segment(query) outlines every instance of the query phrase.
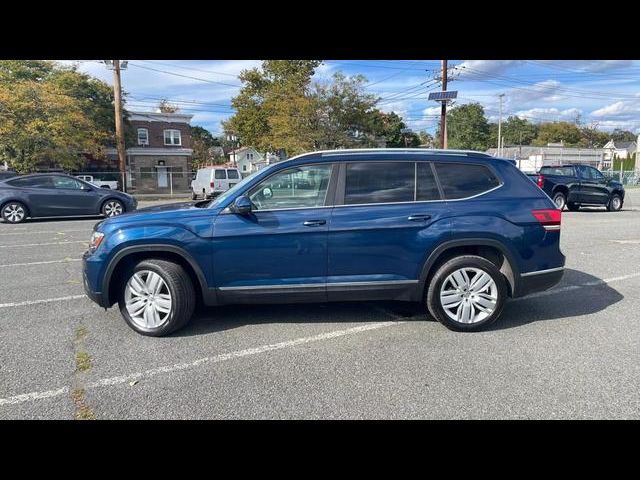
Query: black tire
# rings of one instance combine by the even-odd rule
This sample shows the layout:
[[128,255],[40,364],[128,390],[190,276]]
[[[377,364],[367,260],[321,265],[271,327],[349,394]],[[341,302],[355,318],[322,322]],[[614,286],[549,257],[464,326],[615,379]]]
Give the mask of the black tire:
[[192,190],[192,192],[191,199],[193,200],[197,200],[197,196],[195,192],[195,191]]
[[[492,262],[482,257],[471,255],[464,255],[449,260],[440,266],[432,277],[428,287],[426,298],[427,306],[431,315],[452,331],[477,331],[495,322],[501,313],[508,293],[505,277]],[[497,296],[495,306],[487,317],[474,323],[462,323],[449,317],[442,305],[440,298],[441,287],[450,275],[461,268],[473,268],[478,269],[488,274],[495,284]],[[471,277],[471,282],[475,277]]]
[[122,202],[116,199],[111,198],[105,201],[102,206],[101,212],[104,216],[109,217],[117,216],[125,213],[125,208]]
[[579,205],[572,202],[568,202],[567,205],[567,207],[569,211],[579,211],[580,207]]
[[622,208],[623,202],[621,196],[618,194],[613,194],[610,199],[607,205],[607,210],[610,211],[620,211]]
[[2,205],[1,212],[2,219],[7,223],[13,224],[17,224],[22,222],[28,217],[29,213],[28,208],[23,203],[16,201],[10,201]]
[[[134,330],[142,335],[158,337],[167,335],[185,326],[191,318],[195,309],[196,297],[193,284],[191,278],[181,265],[169,261],[157,259],[148,259],[140,262],[126,271],[122,277],[118,300],[120,311],[127,324]],[[151,271],[159,275],[165,283],[171,296],[171,309],[167,317],[159,327],[145,327],[136,322],[127,311],[125,296],[127,282],[136,272]]]
[[562,192],[556,192],[553,197],[553,201],[557,208],[563,211],[567,204],[567,199],[566,195]]

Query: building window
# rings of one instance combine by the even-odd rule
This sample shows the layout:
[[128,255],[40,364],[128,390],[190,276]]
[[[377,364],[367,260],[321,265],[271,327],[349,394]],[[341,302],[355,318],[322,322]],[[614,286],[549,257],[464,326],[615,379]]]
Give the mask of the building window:
[[242,167],[244,172],[245,170],[246,172],[247,166],[245,163]]
[[148,129],[144,128],[138,128],[137,131],[138,141],[138,145],[149,145]]
[[164,130],[164,144],[167,145],[181,145],[181,134],[179,130]]

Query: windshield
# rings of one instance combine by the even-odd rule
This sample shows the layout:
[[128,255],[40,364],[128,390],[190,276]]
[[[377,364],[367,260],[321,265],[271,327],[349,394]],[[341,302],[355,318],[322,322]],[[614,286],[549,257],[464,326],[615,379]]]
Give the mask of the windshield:
[[241,189],[259,173],[263,172],[266,169],[262,169],[255,172],[246,177],[230,189],[220,195],[212,202],[210,206],[213,207],[220,205],[221,203]]

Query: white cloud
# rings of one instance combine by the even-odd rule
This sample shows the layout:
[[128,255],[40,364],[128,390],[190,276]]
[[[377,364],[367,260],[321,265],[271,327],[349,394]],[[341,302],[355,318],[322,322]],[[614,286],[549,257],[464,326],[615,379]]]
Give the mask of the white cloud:
[[500,74],[509,69],[515,66],[521,65],[525,62],[522,60],[466,60],[456,67],[456,71],[459,72],[461,77],[469,76],[473,76],[485,74],[492,75]]
[[528,119],[535,122],[540,121],[554,121],[558,120],[563,121],[574,121],[578,115],[582,115],[582,110],[575,108],[571,108],[563,110],[560,110],[556,108],[533,108],[528,110],[522,110],[515,113],[519,118]]

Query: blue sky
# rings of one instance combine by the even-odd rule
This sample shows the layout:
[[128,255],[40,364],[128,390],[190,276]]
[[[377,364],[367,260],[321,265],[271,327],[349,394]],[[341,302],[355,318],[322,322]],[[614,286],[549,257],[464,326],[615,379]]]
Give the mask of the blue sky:
[[[567,61],[551,60],[449,60],[451,82],[448,89],[459,91],[457,103],[480,102],[491,121],[497,121],[499,109],[499,94],[503,94],[503,116],[517,115],[535,122],[564,120],[574,122],[579,115],[581,123],[609,131],[620,127],[640,134],[640,61],[620,60]],[[241,70],[260,65],[261,60],[161,60],[129,60],[129,68],[123,72],[123,88],[129,93],[127,109],[137,111],[154,111],[160,99],[165,98],[180,106],[182,112],[193,114],[192,125],[201,125],[216,135],[222,131],[220,122],[233,114],[229,100],[239,91],[240,83],[237,77]],[[382,97],[378,108],[400,114],[411,129],[434,132],[438,121],[439,105],[427,100],[428,92],[441,89],[435,78],[439,74],[440,60],[325,60],[317,70],[313,80],[321,82],[328,81],[333,73],[341,71],[346,75],[363,74],[368,80],[367,91]],[[79,69],[112,84],[112,74],[100,61],[78,61]]]

